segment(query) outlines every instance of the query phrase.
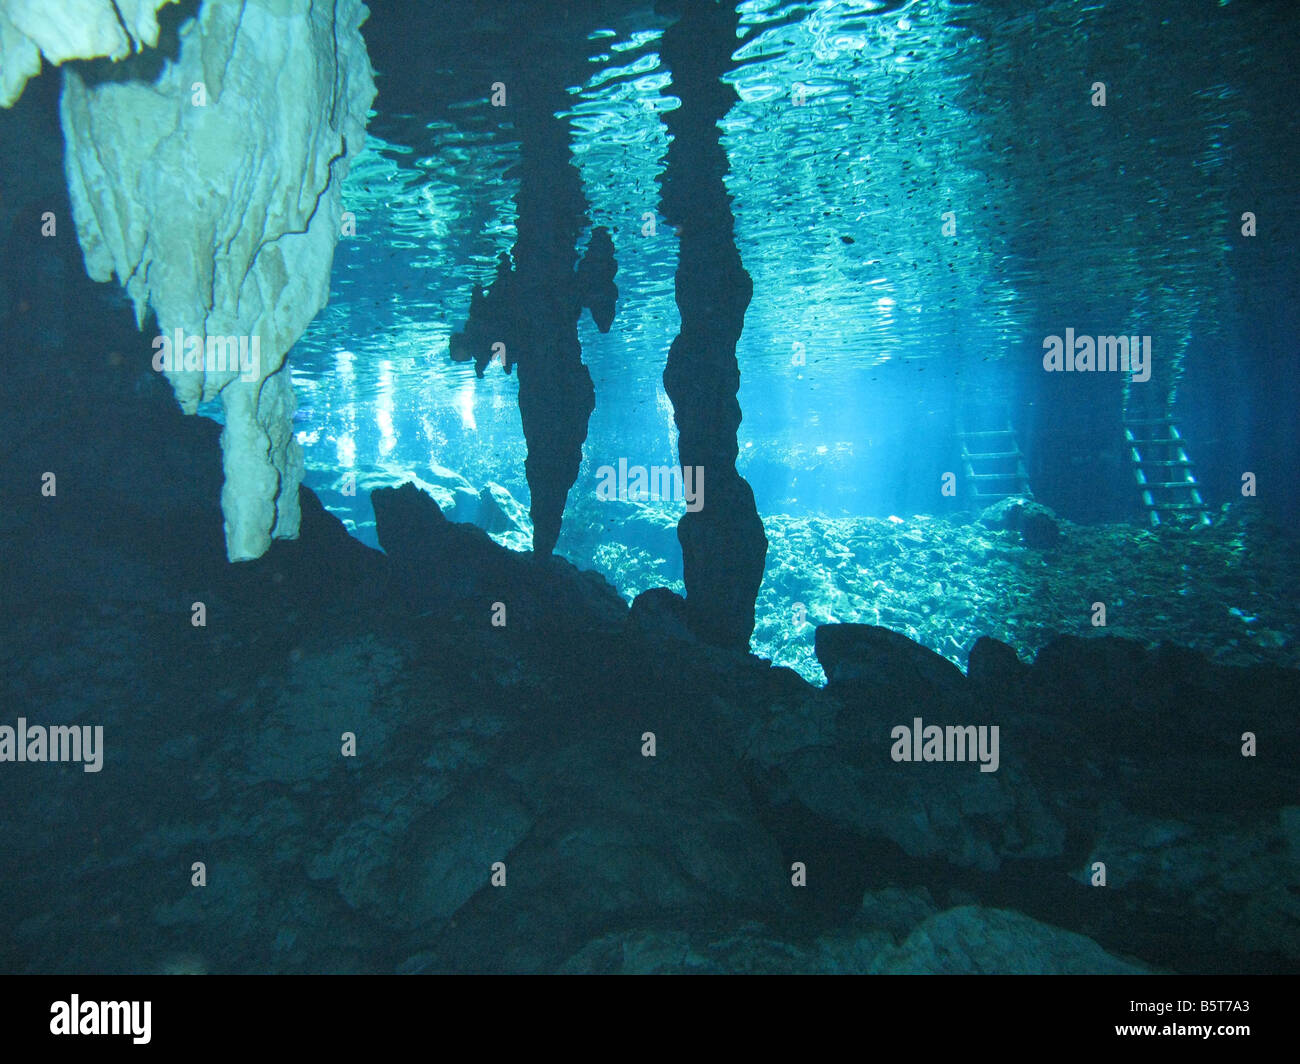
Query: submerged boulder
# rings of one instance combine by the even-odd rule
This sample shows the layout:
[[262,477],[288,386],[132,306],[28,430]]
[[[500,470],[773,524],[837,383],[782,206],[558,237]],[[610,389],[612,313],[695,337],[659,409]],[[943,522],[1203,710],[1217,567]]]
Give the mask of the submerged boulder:
[[815,632],[816,655],[831,685],[864,682],[873,686],[895,688],[901,692],[916,689],[918,685],[934,689],[937,694],[956,693],[963,689],[965,680],[960,670],[946,659],[896,632],[883,627],[859,624],[831,624],[818,626]]
[[1021,662],[1014,648],[1007,644],[987,636],[980,636],[971,648],[968,658],[967,679],[973,683],[988,686],[1003,687],[1021,678],[1029,668]]
[[516,500],[506,488],[496,482],[489,482],[480,490],[478,513],[475,523],[485,531],[491,533],[530,533],[531,523],[526,508]]
[[884,951],[872,965],[874,974],[1142,974],[1148,970],[1109,954],[1093,940],[1082,935],[1051,926],[1014,911],[963,905],[927,919],[897,948]]
[[980,522],[988,529],[1018,531],[1025,546],[1037,549],[1051,549],[1059,544],[1061,536],[1058,520],[1049,508],[1030,499],[1013,496],[1002,500],[985,509],[980,516]]
[[[434,499],[442,513],[451,521],[477,523],[480,507],[479,491],[461,474],[435,463],[427,470],[418,475],[409,469],[393,465],[384,465],[365,471],[355,478],[355,491],[368,495],[379,489],[394,488],[410,483]],[[333,488],[337,493],[346,482],[345,477],[340,477]]]
[[659,587],[646,590],[637,595],[632,604],[629,619],[630,626],[645,634],[693,641],[694,637],[689,629],[685,599],[666,588]]

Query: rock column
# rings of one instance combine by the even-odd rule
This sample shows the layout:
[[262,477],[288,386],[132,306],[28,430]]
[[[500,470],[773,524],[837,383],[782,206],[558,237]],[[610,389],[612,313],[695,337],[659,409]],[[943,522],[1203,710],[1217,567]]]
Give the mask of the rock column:
[[663,381],[674,408],[681,466],[702,470],[702,508],[685,514],[677,527],[683,555],[688,625],[698,638],[713,644],[747,651],[754,624],[755,604],[764,569],[768,541],[749,485],[736,471],[741,413],[737,397],[740,379],[736,348],[752,293],[752,281],[743,267],[734,236],[734,220],[724,178],[728,165],[717,124],[739,97],[722,78],[731,67],[738,20],[734,7],[705,0],[687,0],[682,16],[662,37],[661,55],[673,78],[665,92],[680,98],[681,105],[663,118],[672,137],[661,179],[663,217],[680,232],[680,254],[675,286],[682,327],[670,350]]

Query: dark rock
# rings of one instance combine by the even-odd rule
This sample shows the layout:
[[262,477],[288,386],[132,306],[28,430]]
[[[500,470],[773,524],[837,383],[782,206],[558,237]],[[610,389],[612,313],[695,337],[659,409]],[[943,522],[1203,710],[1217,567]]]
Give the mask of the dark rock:
[[348,906],[401,931],[448,919],[483,887],[485,869],[509,854],[532,827],[535,819],[527,807],[496,778],[467,780],[443,801],[429,809],[408,799],[399,807],[363,816],[339,833],[332,847],[307,864],[310,879],[332,882]]
[[550,556],[558,539],[568,493],[578,475],[595,396],[591,375],[583,362],[577,327],[582,308],[576,271],[576,240],[585,222],[586,205],[579,173],[570,156],[570,120],[561,116],[567,96],[563,76],[543,66],[522,75],[526,83],[516,91],[512,117],[520,145],[514,284],[520,334],[513,357],[518,366],[520,420],[527,445],[525,472],[529,487],[534,553]]
[[619,628],[626,619],[627,607],[615,589],[598,574],[580,571],[563,559],[522,554],[502,548],[477,526],[449,522],[432,498],[409,484],[397,489],[381,489],[371,494],[380,543],[389,558],[393,590],[414,610],[444,610],[453,599],[489,628],[498,602],[505,606],[505,627],[521,626],[536,633],[553,628]]
[[612,239],[606,227],[600,226],[593,229],[587,250],[577,269],[579,296],[582,305],[590,310],[593,320],[601,333],[608,333],[612,325],[619,288],[614,283],[617,267]]
[[687,621],[686,602],[681,596],[665,588],[660,587],[646,590],[637,595],[631,606],[628,623],[639,632],[678,639],[693,640]]
[[1034,549],[1047,550],[1057,546],[1061,538],[1059,527],[1054,517],[1046,512],[1035,510],[1026,513],[1022,519],[1021,536],[1025,545]]
[[923,686],[941,694],[959,694],[964,691],[965,679],[959,668],[946,659],[898,633],[882,627],[858,624],[819,625],[815,632],[815,652],[830,685],[860,683],[893,688],[905,692]]
[[1060,544],[1061,534],[1057,519],[1050,509],[1037,502],[1021,497],[1008,497],[985,509],[980,516],[980,522],[989,529],[1018,531],[1025,546],[1042,550],[1050,549]]
[[[397,488],[408,482],[414,483],[419,489],[432,496],[441,511],[449,520],[464,523],[477,523],[480,506],[479,491],[461,474],[434,463],[417,477],[396,469],[381,468],[366,470],[355,479],[355,492],[367,495],[381,488]],[[340,479],[328,490],[327,498],[337,506],[346,506],[350,501],[338,491],[342,484]]]
[[506,488],[494,482],[489,482],[479,492],[479,505],[474,523],[488,533],[516,532],[525,532],[529,526],[527,512],[519,502],[515,500]]
[[[887,839],[911,857],[941,857],[952,865],[992,871],[1006,859],[1052,859],[1062,854],[1067,830],[1037,784],[1024,773],[1025,745],[1017,718],[967,680],[957,666],[900,634],[874,625],[820,625],[815,632],[815,651],[829,680],[828,691],[839,700],[832,743],[812,732],[805,747],[775,755],[781,779],[804,808],[862,840]],[[995,770],[985,772],[969,748],[946,764],[894,760],[895,728],[916,728],[916,717],[926,726],[998,727],[1001,733]],[[862,859],[849,843],[841,843],[833,854],[823,856],[839,876],[851,875]]]
[[[1179,648],[1148,649],[1135,641],[1108,636],[1094,638],[1058,637],[1041,650],[1021,689],[1024,711],[1059,728],[1065,721],[1086,721],[1086,740],[1059,757],[1053,772],[1087,760],[1102,765],[1116,756],[1110,745],[1120,738],[1129,755],[1142,758],[1141,775],[1119,776],[1112,783],[1112,796],[1131,810],[1164,817],[1210,816],[1219,810],[1228,794],[1236,811],[1274,808],[1294,801],[1294,765],[1300,763],[1300,738],[1293,727],[1279,725],[1278,718],[1300,704],[1300,672],[1265,666],[1245,668],[1213,665],[1202,655]],[[1268,756],[1242,757],[1243,733],[1270,734]],[[1049,746],[1038,757],[1045,769],[1054,756]]]
[[1068,712],[1070,706],[1080,704],[1093,705],[1100,709],[1117,709],[1130,716],[1134,699],[1150,679],[1148,651],[1141,643],[1113,636],[1086,639],[1075,636],[1058,636],[1040,650],[1035,660],[1032,679],[1038,690],[1051,690],[1056,697],[1049,698],[1044,708],[1047,712]]
[[991,530],[1018,530],[1020,517],[1027,500],[1021,497],[1010,496],[990,505],[981,512],[979,520],[983,526]]
[[871,968],[874,973],[985,974],[1148,974],[1148,970],[1108,953],[1092,939],[1040,922],[1015,911],[963,906],[926,919],[899,947],[882,952]]
[[981,636],[971,648],[968,659],[967,679],[973,683],[991,687],[1005,687],[1023,677],[1028,667],[1021,662],[1015,650],[1009,645],[987,636]]
[[671,345],[663,379],[679,431],[679,463],[703,472],[703,508],[685,513],[678,526],[690,629],[704,642],[747,652],[755,621],[755,603],[762,580],[768,543],[750,486],[736,471],[740,371],[735,352],[754,287],[736,246],[733,217],[725,182],[727,159],[720,147],[718,121],[739,98],[725,76],[731,68],[738,23],[737,11],[729,5],[691,4],[663,34],[660,50],[664,65],[671,70],[671,84],[662,91],[677,96],[681,105],[663,114],[670,137],[661,183],[663,216],[682,233],[675,288],[682,329]]

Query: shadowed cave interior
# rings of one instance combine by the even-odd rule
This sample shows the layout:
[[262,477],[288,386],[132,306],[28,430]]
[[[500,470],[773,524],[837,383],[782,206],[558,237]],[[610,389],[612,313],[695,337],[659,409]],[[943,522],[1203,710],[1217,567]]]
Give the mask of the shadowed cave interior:
[[1296,399],[1297,261],[1285,223],[1297,194],[1289,5],[994,3],[587,0],[517,4],[189,0],[65,30],[0,14],[0,147],[16,164],[0,175],[0,547],[3,612],[0,810],[6,972],[1233,973],[1295,971],[1300,948]]

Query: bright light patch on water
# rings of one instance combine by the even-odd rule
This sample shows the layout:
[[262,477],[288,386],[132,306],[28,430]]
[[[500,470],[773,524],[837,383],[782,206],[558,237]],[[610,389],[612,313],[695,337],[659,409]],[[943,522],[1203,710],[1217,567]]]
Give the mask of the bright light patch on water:
[[473,383],[467,383],[460,388],[456,394],[455,406],[461,422],[462,427],[468,431],[477,431],[477,424],[474,411],[476,390]]

